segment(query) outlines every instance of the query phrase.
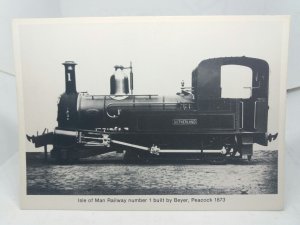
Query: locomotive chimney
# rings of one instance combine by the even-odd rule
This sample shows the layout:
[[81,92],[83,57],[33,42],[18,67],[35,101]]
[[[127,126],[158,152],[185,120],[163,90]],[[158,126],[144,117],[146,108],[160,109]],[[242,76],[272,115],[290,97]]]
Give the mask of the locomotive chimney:
[[65,93],[68,94],[72,94],[77,93],[76,86],[75,69],[75,65],[78,65],[73,61],[66,61],[62,64],[65,66]]

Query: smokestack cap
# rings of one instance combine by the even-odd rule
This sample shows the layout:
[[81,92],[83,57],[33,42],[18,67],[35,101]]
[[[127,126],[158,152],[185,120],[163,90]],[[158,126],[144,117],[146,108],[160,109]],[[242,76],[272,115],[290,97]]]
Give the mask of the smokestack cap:
[[64,61],[66,62],[62,63],[64,65],[78,65],[73,61]]

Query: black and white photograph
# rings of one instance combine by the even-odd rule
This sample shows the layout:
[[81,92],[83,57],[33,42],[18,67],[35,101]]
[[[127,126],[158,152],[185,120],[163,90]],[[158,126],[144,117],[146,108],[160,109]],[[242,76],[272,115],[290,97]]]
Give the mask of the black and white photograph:
[[284,117],[289,17],[283,16],[234,16],[184,17],[146,17],[54,19],[38,19],[16,20],[14,24],[15,55],[18,80],[18,93],[20,129],[20,147],[22,204],[24,208],[71,209],[102,209],[121,210],[160,209],[164,210],[219,209],[281,209],[283,198]]

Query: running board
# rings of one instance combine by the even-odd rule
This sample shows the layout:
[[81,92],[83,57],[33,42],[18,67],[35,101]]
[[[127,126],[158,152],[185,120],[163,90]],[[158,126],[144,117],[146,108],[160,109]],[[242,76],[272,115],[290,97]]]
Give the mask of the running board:
[[224,148],[220,150],[212,150],[208,149],[204,150],[189,150],[173,149],[163,149],[159,150],[159,153],[192,153],[209,154],[226,154],[226,150]]
[[225,150],[227,149],[223,148],[220,150],[212,150],[208,149],[204,150],[195,149],[161,149],[158,147],[154,145],[153,146],[149,148],[149,147],[142,146],[129,143],[115,140],[111,140],[111,143],[129,147],[141,150],[150,152],[152,154],[158,155],[161,153],[191,153],[210,154],[221,154],[225,155],[227,151]]
[[117,145],[124,146],[139,150],[146,151],[152,154],[158,155],[161,153],[167,153],[165,154],[174,153],[187,153],[210,154],[222,154],[224,155],[228,152],[223,148],[219,150],[207,149],[160,149],[158,146],[154,145],[151,147],[143,146],[121,141],[111,139],[109,134],[101,133],[103,132],[85,130],[81,131],[67,130],[57,128],[52,132],[48,133],[48,130],[45,129],[42,135],[30,136],[27,135],[27,139],[31,142],[35,144],[35,147],[40,147],[44,146],[45,147],[49,144],[55,145],[58,137],[69,138],[76,144],[80,144],[86,147],[101,147],[110,148],[112,143]]

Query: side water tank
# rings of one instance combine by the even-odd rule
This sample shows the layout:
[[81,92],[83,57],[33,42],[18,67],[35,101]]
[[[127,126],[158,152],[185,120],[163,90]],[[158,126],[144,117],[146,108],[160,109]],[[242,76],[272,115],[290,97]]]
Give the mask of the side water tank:
[[110,94],[113,95],[128,95],[129,93],[129,81],[127,76],[124,72],[124,67],[122,66],[115,66],[115,73],[111,76],[110,81]]

